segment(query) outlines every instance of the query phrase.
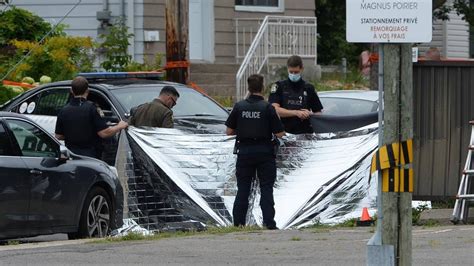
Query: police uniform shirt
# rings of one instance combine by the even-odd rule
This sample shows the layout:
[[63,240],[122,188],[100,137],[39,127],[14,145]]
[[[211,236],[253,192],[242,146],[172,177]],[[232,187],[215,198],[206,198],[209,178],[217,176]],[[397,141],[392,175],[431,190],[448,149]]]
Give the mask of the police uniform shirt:
[[[292,82],[288,79],[276,82],[272,87],[269,99],[269,103],[278,103],[283,108],[290,110],[294,110],[307,109],[313,112],[320,112],[323,108],[323,107],[313,85],[306,83],[302,78],[297,82]],[[285,131],[294,134],[309,133],[313,132],[309,119],[302,120],[297,117],[287,117],[281,119],[285,127]]]
[[253,153],[273,153],[273,147],[271,143],[272,137],[272,133],[284,132],[283,126],[273,106],[269,103],[261,96],[255,95],[250,95],[247,99],[236,103],[225,124],[229,128],[236,130],[236,138],[239,143],[242,152],[246,146],[252,146],[252,148],[238,154]]
[[137,127],[142,126],[156,127],[169,128],[173,128],[173,113],[171,109],[167,106],[159,99],[154,99],[152,102],[143,104],[135,108],[132,108],[130,121],[130,125],[137,126]]
[[[96,133],[109,127],[101,116],[95,104],[83,98],[72,98],[70,102],[58,113],[55,131],[55,133],[64,136],[66,146],[74,152],[84,155],[95,157],[97,157],[101,144],[101,137]],[[76,150],[82,150],[86,153],[80,153]]]

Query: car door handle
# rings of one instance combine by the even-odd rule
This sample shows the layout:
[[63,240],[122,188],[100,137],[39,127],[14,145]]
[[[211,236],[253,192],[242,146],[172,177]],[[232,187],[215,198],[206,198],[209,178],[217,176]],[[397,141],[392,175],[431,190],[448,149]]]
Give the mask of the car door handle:
[[31,171],[30,169],[30,174],[37,175],[42,175],[42,171],[41,171],[37,169],[32,169]]

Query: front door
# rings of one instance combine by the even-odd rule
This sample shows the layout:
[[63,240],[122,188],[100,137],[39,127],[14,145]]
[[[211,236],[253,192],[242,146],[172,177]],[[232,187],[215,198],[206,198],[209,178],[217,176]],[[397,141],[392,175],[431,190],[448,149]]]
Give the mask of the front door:
[[213,10],[214,4],[214,0],[189,0],[189,57],[192,62],[214,62],[214,14]]
[[17,119],[7,119],[7,123],[13,135],[22,154],[20,158],[25,164],[29,172],[27,176],[30,186],[30,197],[28,217],[30,228],[32,232],[46,232],[54,227],[74,225],[74,211],[70,206],[75,206],[74,202],[77,202],[78,198],[74,198],[78,189],[69,184],[74,184],[75,173],[59,160],[59,145],[47,134],[42,130],[34,125],[26,121]]
[[29,231],[28,224],[28,214],[29,192],[30,188],[28,180],[29,171],[24,163],[20,158],[19,154],[15,153],[11,139],[0,120],[0,238],[5,238],[11,236],[28,235]]

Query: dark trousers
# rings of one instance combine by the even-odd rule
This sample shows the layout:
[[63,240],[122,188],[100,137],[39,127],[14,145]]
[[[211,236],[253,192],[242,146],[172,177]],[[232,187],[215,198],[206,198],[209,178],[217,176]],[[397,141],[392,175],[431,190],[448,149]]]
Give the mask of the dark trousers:
[[250,192],[252,181],[255,177],[256,173],[259,180],[261,194],[260,205],[263,215],[263,222],[266,227],[275,227],[276,225],[274,219],[275,213],[273,195],[273,187],[276,177],[276,165],[274,156],[269,154],[260,154],[258,155],[238,155],[236,166],[237,185],[238,189],[233,208],[233,217],[235,226],[244,226],[246,223],[246,217],[248,209]]

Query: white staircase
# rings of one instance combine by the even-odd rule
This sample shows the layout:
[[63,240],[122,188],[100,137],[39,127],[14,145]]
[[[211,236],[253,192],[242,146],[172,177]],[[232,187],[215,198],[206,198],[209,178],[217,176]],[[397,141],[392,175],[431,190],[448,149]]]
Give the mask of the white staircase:
[[[260,27],[256,33],[250,46],[247,51],[240,67],[236,75],[236,99],[240,100],[244,98],[247,92],[247,78],[252,74],[261,74],[264,68],[268,69],[268,65],[272,59],[278,59],[287,58],[292,55],[298,55],[305,59],[314,59],[315,65],[317,58],[317,26],[316,17],[301,17],[279,16],[266,16],[264,20],[260,23]],[[236,58],[239,59],[239,51],[243,50],[239,48],[239,31],[238,26],[240,21],[236,19],[236,34],[237,38],[236,51]],[[243,47],[246,49],[244,40],[246,38],[242,38]]]

